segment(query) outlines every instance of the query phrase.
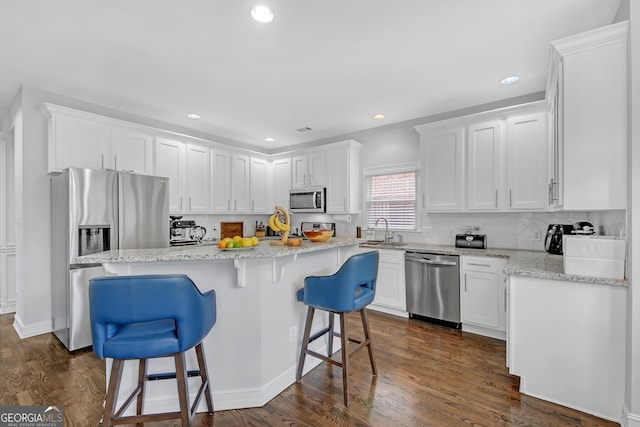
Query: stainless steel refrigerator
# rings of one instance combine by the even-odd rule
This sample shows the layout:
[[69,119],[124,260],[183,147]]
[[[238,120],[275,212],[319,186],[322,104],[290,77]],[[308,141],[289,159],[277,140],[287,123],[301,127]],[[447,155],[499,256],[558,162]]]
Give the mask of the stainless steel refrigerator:
[[105,170],[70,168],[61,174],[51,178],[52,234],[51,244],[52,264],[52,317],[54,333],[70,351],[92,345],[89,318],[88,291],[89,279],[106,275],[105,269],[99,264],[74,264],[75,257],[115,249],[165,248],[169,246],[169,224],[168,220],[169,190],[168,178],[157,177]]

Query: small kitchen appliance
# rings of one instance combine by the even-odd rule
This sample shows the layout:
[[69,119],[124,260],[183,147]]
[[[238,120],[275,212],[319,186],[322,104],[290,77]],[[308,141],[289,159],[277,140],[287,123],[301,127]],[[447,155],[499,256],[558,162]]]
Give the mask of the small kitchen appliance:
[[486,249],[487,240],[486,235],[474,234],[457,234],[455,240],[455,247],[460,248]]
[[206,234],[206,230],[204,227],[196,225],[195,220],[182,220],[182,216],[170,216],[170,246],[189,245],[200,243]]
[[595,234],[594,226],[588,222],[578,222],[574,224],[549,224],[545,240],[544,247],[547,252],[552,254],[563,255],[563,235],[591,235]]

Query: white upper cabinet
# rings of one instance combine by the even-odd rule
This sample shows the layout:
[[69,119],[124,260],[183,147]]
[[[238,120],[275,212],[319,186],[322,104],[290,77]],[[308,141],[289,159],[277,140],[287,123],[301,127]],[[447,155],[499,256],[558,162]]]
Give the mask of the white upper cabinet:
[[471,210],[497,210],[499,206],[499,196],[501,176],[502,123],[497,121],[469,125],[467,132],[467,208]]
[[250,175],[251,213],[264,213],[271,212],[275,209],[272,205],[271,185],[269,185],[270,179],[270,166],[268,161],[264,159],[252,156],[250,159]]
[[627,41],[629,26],[625,21],[552,42],[551,71],[547,86],[547,100],[556,106],[556,134],[561,152],[563,165],[562,176],[562,206],[564,210],[591,210],[626,209],[627,157]]
[[327,179],[326,212],[331,214],[358,213],[361,211],[361,206],[360,187],[362,178],[362,174],[360,164],[360,152],[362,144],[353,140],[333,144],[326,152],[327,174]]
[[289,191],[292,187],[292,178],[291,157],[285,157],[283,158],[278,158],[273,161],[274,192],[273,196],[274,200],[274,205],[280,206],[289,209]]
[[313,186],[322,186],[326,185],[326,154],[325,150],[320,149],[311,151],[307,153],[293,156],[292,161],[293,172],[292,179],[293,188],[303,188]]
[[423,191],[422,198],[422,208],[427,211],[455,211],[462,210],[464,206],[463,190],[464,170],[464,138],[465,130],[462,126],[434,129],[427,125],[415,127],[421,135],[421,182]]
[[547,137],[546,116],[544,112],[520,116],[509,117],[507,121],[507,208],[516,210],[545,209],[548,205],[547,166],[548,159],[547,152]]
[[155,175],[169,178],[169,212],[172,214],[179,214],[184,212],[185,204],[184,204],[186,181],[186,153],[185,144],[179,141],[162,138],[156,138],[155,143]]
[[231,157],[231,212],[242,213],[249,213],[251,209],[250,186],[250,158],[248,155],[233,153]]
[[147,133],[133,129],[116,126],[111,126],[111,142],[109,155],[105,155],[104,164],[104,168],[118,170],[141,174],[153,174],[152,137]]
[[212,158],[212,211],[215,213],[226,213],[231,211],[231,153],[214,149],[211,154]]
[[187,201],[186,212],[193,213],[210,213],[211,209],[211,178],[210,149],[203,146],[188,144],[186,146],[186,185]]
[[151,134],[141,127],[140,131],[128,126],[126,122],[51,104],[45,103],[42,110],[48,117],[48,135],[49,163],[48,172],[60,172],[69,167],[124,170],[144,174],[153,174],[153,159],[152,154],[153,144]]

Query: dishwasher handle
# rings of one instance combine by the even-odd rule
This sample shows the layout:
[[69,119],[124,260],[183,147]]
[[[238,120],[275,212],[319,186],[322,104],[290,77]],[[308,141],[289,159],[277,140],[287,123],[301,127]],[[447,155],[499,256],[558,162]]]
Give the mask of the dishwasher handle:
[[431,265],[440,266],[457,266],[457,262],[441,261],[434,261],[426,259],[420,258],[407,258],[406,261],[410,262],[414,262]]

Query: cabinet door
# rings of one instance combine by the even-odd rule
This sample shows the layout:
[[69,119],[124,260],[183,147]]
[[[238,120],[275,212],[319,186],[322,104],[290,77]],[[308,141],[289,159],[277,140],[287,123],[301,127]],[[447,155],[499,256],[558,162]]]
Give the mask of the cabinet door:
[[187,212],[192,213],[210,213],[211,209],[210,202],[211,198],[210,157],[210,149],[200,146],[187,144],[186,149],[186,156],[187,196]]
[[516,117],[510,117],[507,122],[507,150],[508,154],[507,181],[508,188],[507,205],[508,209],[530,209],[547,208],[548,202],[547,162],[547,142],[546,115],[541,113]]
[[212,156],[212,174],[213,178],[212,183],[212,211],[218,213],[225,213],[231,211],[231,154],[223,151],[213,150],[211,154]]
[[277,159],[273,162],[274,174],[274,204],[289,209],[289,191],[292,187],[292,179],[291,158]]
[[[147,134],[135,130],[116,127],[112,127],[111,132],[111,145],[110,168],[117,170],[127,171],[140,174],[145,174],[149,175],[153,174],[152,151],[152,138]],[[107,167],[107,162],[105,157],[105,167]]]
[[232,201],[231,210],[234,212],[244,212],[248,213],[250,210],[250,160],[249,156],[237,154],[233,154],[231,160],[231,175]]
[[322,186],[326,185],[326,155],[325,151],[320,150],[309,154],[308,163],[309,184],[312,186]]
[[293,188],[302,188],[308,186],[308,159],[307,155],[297,155],[292,158],[292,169],[293,173],[292,178],[292,182]]
[[182,142],[159,138],[156,138],[155,165],[156,170],[155,175],[169,178],[169,213],[182,213],[184,210],[184,184],[186,179],[185,174],[185,146]]
[[331,214],[342,213],[348,213],[349,205],[349,191],[351,183],[349,181],[349,154],[347,149],[331,149],[326,153],[327,167],[327,177],[326,212]]
[[268,164],[267,160],[251,157],[250,176],[251,212],[256,213],[264,213],[271,212],[273,208],[270,195],[269,176]]
[[499,205],[499,191],[501,172],[501,154],[502,126],[500,121],[472,125],[468,127],[467,148],[467,169],[468,173],[467,186],[467,208],[471,210],[497,210]]
[[379,263],[377,280],[376,285],[376,295],[374,300],[374,304],[395,309],[402,311],[406,311],[406,296],[404,266],[404,251],[392,250],[379,250]]
[[422,169],[424,191],[423,196],[423,208],[428,211],[448,211],[461,210],[463,206],[463,179],[464,175],[463,166],[464,129],[460,127],[422,134]]
[[627,85],[627,44],[624,39],[612,44],[608,38],[606,43],[568,55],[563,59],[564,149],[564,210],[593,210],[626,209],[627,203],[627,99],[629,92]]
[[61,115],[53,114],[49,119],[49,159],[48,172],[60,172],[69,167],[73,167],[97,169],[102,169],[104,160],[102,156],[104,144],[108,144],[108,133],[104,126],[94,121]]
[[463,292],[462,296],[464,299],[462,314],[462,323],[471,323],[482,326],[497,329],[500,325],[500,311],[503,308],[499,305],[501,293],[497,274],[493,272],[465,271],[463,278]]

